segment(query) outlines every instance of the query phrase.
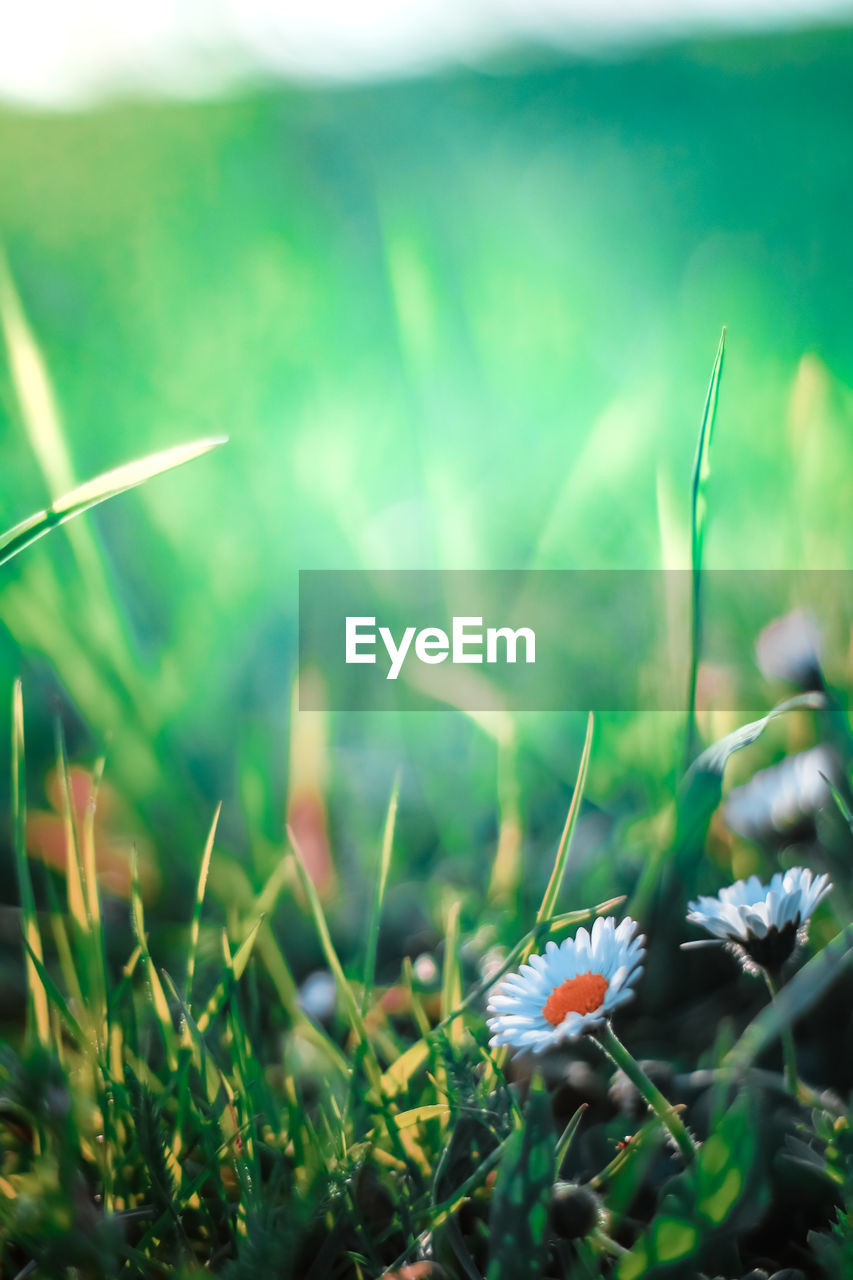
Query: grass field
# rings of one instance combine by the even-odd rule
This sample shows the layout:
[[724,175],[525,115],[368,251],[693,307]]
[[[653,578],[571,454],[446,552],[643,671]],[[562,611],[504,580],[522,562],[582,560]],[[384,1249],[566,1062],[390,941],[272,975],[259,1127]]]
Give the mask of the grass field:
[[[782,633],[774,673],[744,626],[736,676],[762,707],[794,703],[751,732],[712,705],[699,642],[695,715],[645,709],[602,714],[328,713],[296,711],[297,571],[308,568],[692,568],[708,625],[719,602],[702,594],[708,569],[847,569],[851,553],[850,137],[852,34],[837,30],[673,46],[611,61],[567,63],[543,52],[421,81],[340,90],[253,88],[214,103],[134,101],[56,115],[0,109],[0,529],[49,513],[0,545],[0,675],[10,729],[0,759],[0,1053],[0,1276],[457,1277],[491,1280],[788,1275],[843,1277],[853,1269],[851,1163],[850,622],[818,672],[795,628]],[[605,1024],[540,1056],[489,1045],[489,1002],[520,963],[603,917],[630,916],[647,938],[635,999]],[[730,948],[679,949],[701,937],[687,904],[741,880],[802,866],[830,877],[833,889],[780,935],[809,927],[802,949],[748,970]],[[716,417],[703,405],[722,325],[728,333]],[[596,619],[566,617],[596,652]]]

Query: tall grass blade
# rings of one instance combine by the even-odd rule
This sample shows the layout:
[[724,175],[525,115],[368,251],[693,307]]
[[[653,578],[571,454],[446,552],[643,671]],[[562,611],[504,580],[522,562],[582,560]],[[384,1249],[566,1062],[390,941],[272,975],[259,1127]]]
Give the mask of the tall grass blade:
[[366,1012],[373,990],[382,910],[390,865],[399,795],[399,775],[393,786],[385,821],[374,895],[368,933],[363,980],[362,1015]]
[[83,831],[79,833],[72,798],[65,743],[61,723],[56,721],[57,769],[61,792],[66,853],[66,884],[69,912],[73,927],[72,936],[77,945],[74,949],[79,984],[83,991],[86,1022],[99,1053],[103,1055],[107,1047],[107,981],[97,880],[94,832],[94,818],[98,786],[103,767],[103,760],[96,771],[83,820]]
[[65,865],[67,898],[69,914],[82,939],[87,939],[91,930],[82,862],[76,832],[65,748],[61,726],[57,721],[56,729],[57,770],[62,798],[62,815],[65,834]]
[[77,1042],[78,1047],[83,1049],[87,1046],[88,1038],[71,1011],[67,1002],[47,970],[42,959],[35,951],[26,937],[24,940],[27,953],[28,963],[32,964],[38,974],[38,978],[47,998],[53,1005],[57,1011],[61,1020]]
[[244,973],[264,919],[259,917],[232,958],[226,932],[222,933],[222,945],[226,968],[226,976],[217,983],[198,1019],[198,1028],[203,1033],[224,1006],[234,982],[238,982]]
[[[460,921],[461,901],[457,898],[451,904],[447,913],[440,1010],[442,1023],[449,1018],[452,1012],[460,1006],[462,999],[462,987],[459,957]],[[457,1017],[450,1023],[449,1038],[452,1044],[458,1048],[462,1045],[464,1034],[464,1023]]]
[[216,809],[209,831],[203,854],[197,886],[190,932],[190,939],[187,960],[184,1001],[189,1008],[192,990],[200,933],[201,918],[215,836],[222,807],[221,801]]
[[517,744],[513,723],[507,716],[507,731],[497,736],[498,794],[499,824],[497,845],[488,888],[488,900],[496,906],[514,901],[522,878],[522,824],[520,790],[517,768]]
[[568,862],[572,836],[576,825],[587,774],[593,737],[593,716],[591,712],[588,718],[584,745],[575,786],[567,817],[558,848],[552,873],[536,917],[536,925],[540,924],[554,915],[554,910]]
[[26,794],[24,728],[22,690],[21,681],[16,679],[13,690],[12,725],[12,799],[13,843],[20,898],[23,936],[27,949],[28,996],[30,1009],[29,1034],[34,1030],[39,1043],[46,1047],[50,1042],[50,1022],[47,993],[39,966],[43,964],[43,946],[36,913],[26,846]]
[[142,960],[145,966],[152,1002],[161,1030],[166,1055],[170,1070],[174,1073],[178,1067],[178,1056],[175,1044],[176,1039],[168,1004],[160,979],[149,951],[144,919],[144,913],[138,871],[138,857],[134,849],[132,860],[131,906],[131,917]]
[[699,660],[702,642],[702,560],[707,521],[707,488],[710,475],[710,451],[722,372],[726,332],[724,326],[719,342],[704,406],[695,458],[691,491],[691,563],[692,585],[691,608],[691,638],[685,756],[685,769],[694,758],[697,735],[696,726],[696,689]]
[[372,1087],[381,1093],[381,1073],[374,1049],[370,1041],[360,1008],[347,979],[333,943],[319,895],[304,863],[302,854],[292,828],[288,827],[287,832],[294,856],[294,861],[300,885],[311,909],[319,939],[329,968],[334,978],[344,1013],[357,1040],[364,1050],[365,1068]]
[[0,320],[8,349],[10,371],[16,395],[35,456],[51,493],[61,492],[73,487],[73,472],[58,409],[42,356],[27,320],[4,254],[0,250]]

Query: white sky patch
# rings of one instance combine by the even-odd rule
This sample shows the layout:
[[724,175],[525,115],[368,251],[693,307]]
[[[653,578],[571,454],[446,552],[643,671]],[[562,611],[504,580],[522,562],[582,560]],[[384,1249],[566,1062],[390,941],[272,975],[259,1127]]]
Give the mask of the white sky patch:
[[257,75],[300,81],[323,80],[357,81],[416,73],[457,61],[474,61],[527,40],[546,40],[569,49],[603,48],[705,31],[770,29],[802,23],[853,18],[852,5],[834,0],[693,0],[686,6],[683,0],[357,0],[149,0],[117,5],[114,0],[7,0],[0,30],[0,98],[52,105],[141,91],[186,96],[213,93]]

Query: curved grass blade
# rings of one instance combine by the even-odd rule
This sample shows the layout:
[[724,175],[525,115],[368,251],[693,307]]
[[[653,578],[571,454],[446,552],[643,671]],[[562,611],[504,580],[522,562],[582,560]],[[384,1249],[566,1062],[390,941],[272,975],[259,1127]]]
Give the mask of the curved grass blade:
[[53,503],[45,510],[35,513],[0,536],[0,567],[56,527],[109,499],[138,486],[159,475],[183,465],[203,455],[227,441],[227,437],[211,437],[183,445],[176,446],[113,469],[76,487]]
[[779,704],[763,717],[740,727],[708,747],[691,765],[683,780],[679,796],[679,812],[680,844],[686,844],[690,835],[702,831],[711,814],[720,802],[724,769],[731,755],[754,743],[773,719],[790,711],[801,709],[820,710],[826,706],[826,696],[819,692],[811,691],[791,698]]
[[288,826],[287,832],[293,853],[293,859],[300,885],[313,915],[315,927],[329,968],[334,978],[344,1014],[364,1053],[364,1065],[371,1085],[381,1094],[381,1072],[374,1048],[369,1038],[362,1013],[347,979],[333,943],[321,902],[315,886],[307,870],[303,855],[292,828]]
[[703,550],[707,519],[707,486],[710,474],[710,450],[723,365],[726,331],[723,326],[706,396],[700,428],[691,487],[691,566],[692,576],[691,651],[688,696],[688,710],[686,731],[685,768],[693,758],[697,736],[695,719],[697,674],[702,638],[702,585],[701,581]]
[[577,820],[586,779],[591,751],[593,732],[593,716],[591,712],[588,718],[584,745],[575,786],[567,817],[558,848],[552,873],[536,917],[536,925],[553,916],[556,902],[568,862],[571,840]]
[[399,775],[394,782],[385,821],[372,909],[368,932],[363,981],[362,1014],[365,1014],[373,992],[381,916],[390,865],[399,795]]

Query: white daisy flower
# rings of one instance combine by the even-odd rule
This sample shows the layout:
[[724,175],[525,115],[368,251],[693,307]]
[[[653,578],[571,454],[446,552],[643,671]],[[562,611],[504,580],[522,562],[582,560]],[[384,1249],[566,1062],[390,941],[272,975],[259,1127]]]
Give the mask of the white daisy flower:
[[745,784],[731,791],[725,805],[725,820],[733,830],[753,840],[782,835],[788,843],[797,833],[806,834],[813,829],[816,814],[829,799],[831,794],[827,780],[837,777],[839,771],[835,753],[829,748],[821,745],[785,758],[778,763],[758,772]]
[[814,876],[808,868],[796,867],[773,876],[769,885],[765,885],[754,875],[722,889],[716,897],[702,896],[688,904],[688,920],[703,927],[714,936],[728,943],[747,967],[758,965],[766,969],[778,969],[789,957],[797,944],[805,941],[808,920],[817,905],[832,887],[828,875]]
[[822,690],[824,686],[820,664],[821,633],[817,620],[811,612],[798,609],[774,620],[763,629],[756,642],[756,654],[759,667],[766,678],[780,678],[808,689]]
[[580,927],[574,939],[565,939],[560,946],[549,940],[543,955],[532,955],[527,963],[501,983],[487,1002],[492,1046],[506,1045],[538,1052],[591,1031],[611,1017],[616,1008],[634,997],[632,988],[642,972],[645,937],[636,933],[637,923],[626,916],[618,926],[613,918],[596,918],[591,933]]

